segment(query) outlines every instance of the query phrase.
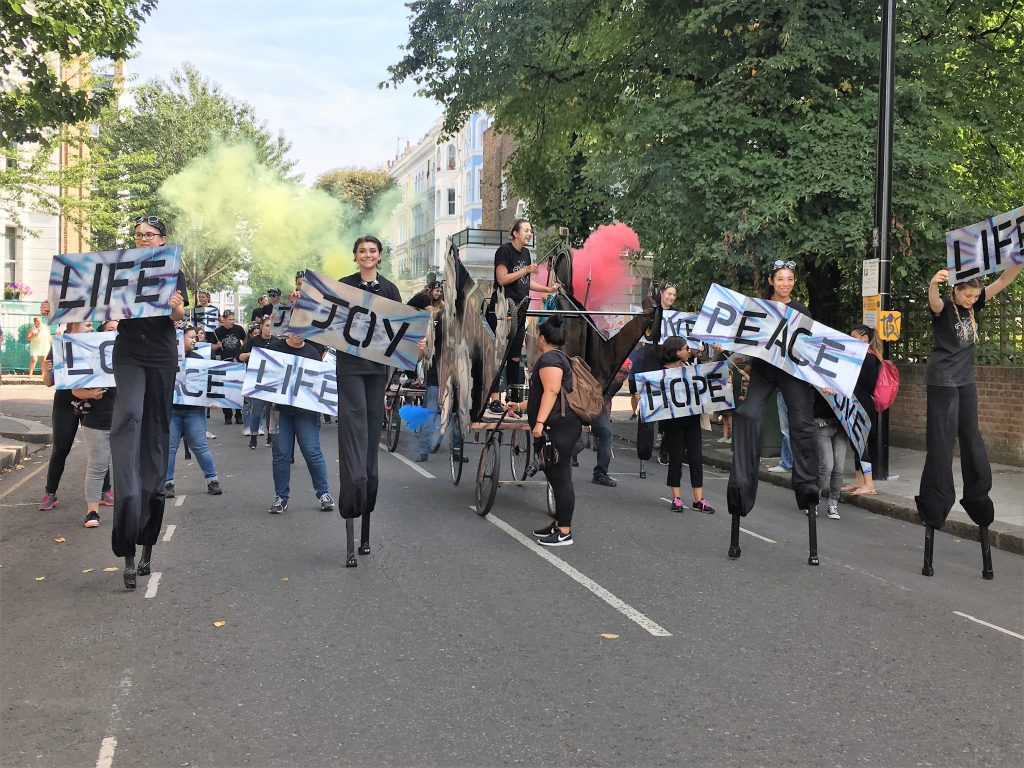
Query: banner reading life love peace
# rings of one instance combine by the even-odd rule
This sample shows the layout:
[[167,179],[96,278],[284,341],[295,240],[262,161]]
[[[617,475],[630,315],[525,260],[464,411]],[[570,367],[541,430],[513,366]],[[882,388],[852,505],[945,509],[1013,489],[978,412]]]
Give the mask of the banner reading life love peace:
[[1024,263],[1024,205],[1013,210],[999,214],[983,221],[946,233],[947,255],[947,268],[950,273],[950,282],[957,283],[1002,271],[1012,266]]
[[[688,347],[692,349],[702,349],[702,342],[690,337],[698,317],[698,314],[675,310],[662,310],[662,321],[660,330],[659,343],[663,343],[665,339],[671,336],[679,336],[685,339]],[[635,305],[630,305],[630,311],[640,315],[644,309]],[[649,344],[653,342],[645,335],[640,338],[640,344]]]
[[641,421],[650,422],[735,408],[733,390],[728,381],[728,361],[720,361],[635,374],[639,397],[639,413]]
[[760,359],[818,388],[829,387],[848,397],[852,395],[868,345],[815,321],[783,303],[748,297],[713,283],[705,299],[692,335],[705,342]]
[[406,305],[307,271],[299,297],[292,310],[288,331],[304,338],[310,338],[342,352],[404,370],[414,369],[419,357],[418,342],[424,338],[431,315],[430,310],[417,310]]
[[50,323],[166,316],[171,314],[170,301],[177,289],[182,247],[178,245],[92,253],[55,255],[53,259],[48,289],[48,299],[51,307],[49,317]]
[[173,398],[173,403],[178,405],[199,406],[215,406],[227,409],[241,409],[244,404],[242,389],[247,367],[243,364],[227,361],[217,361],[198,358],[186,358],[184,370],[179,370],[176,376]]
[[73,334],[67,333],[54,337],[53,348],[53,375],[56,389],[63,390],[78,388],[111,388],[115,386],[112,362],[112,354],[117,332],[91,332]]
[[283,353],[269,351],[261,348],[253,348],[246,368],[242,394],[247,397],[338,416],[338,401],[336,370],[334,364]]
[[827,401],[859,455],[863,456],[867,445],[871,427],[869,416],[856,397],[847,397],[838,393],[828,394],[819,389],[821,396]]

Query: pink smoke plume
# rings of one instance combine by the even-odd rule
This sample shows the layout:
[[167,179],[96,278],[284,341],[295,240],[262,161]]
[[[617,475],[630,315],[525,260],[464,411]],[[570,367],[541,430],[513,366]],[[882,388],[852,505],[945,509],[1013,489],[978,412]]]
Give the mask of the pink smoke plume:
[[[573,249],[573,292],[577,300],[584,303],[587,308],[597,310],[617,304],[626,304],[629,293],[636,282],[628,267],[627,252],[640,251],[639,237],[629,226],[622,223],[600,226],[591,233],[581,249]],[[547,283],[547,268],[539,269],[534,279],[541,283]]]

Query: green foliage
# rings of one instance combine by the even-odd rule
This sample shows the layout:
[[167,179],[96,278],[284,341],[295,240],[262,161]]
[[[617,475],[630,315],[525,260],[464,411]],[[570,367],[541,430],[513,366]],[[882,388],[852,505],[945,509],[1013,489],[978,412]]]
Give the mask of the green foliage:
[[372,210],[383,193],[395,187],[394,179],[387,172],[353,167],[334,169],[323,174],[314,182],[314,187],[325,191],[333,197],[347,204],[359,215],[363,215]]
[[[518,139],[520,145],[509,166],[511,184],[528,199],[535,225],[569,224],[582,239],[593,225],[616,218],[632,225],[656,259],[656,274],[676,279],[682,304],[696,305],[713,279],[752,294],[762,285],[765,268],[775,259],[796,259],[816,316],[842,326],[860,315],[859,274],[872,224],[880,39],[878,8],[847,0],[745,2],[657,0],[564,0],[556,4],[537,0],[415,0],[406,54],[390,71],[392,84],[412,80],[446,107],[445,129],[453,132],[472,111],[483,108],[494,114],[496,127]],[[921,295],[928,277],[944,263],[944,231],[1019,205],[1024,198],[1024,122],[1018,117],[1024,100],[1024,3],[971,0],[948,5],[909,0],[898,5],[894,166],[894,294]]]
[[157,5],[154,0],[0,0],[0,71],[4,84],[0,91],[0,144],[44,141],[51,132],[65,125],[96,119],[104,107],[114,100],[116,92],[109,88],[97,88],[97,80],[87,76],[81,86],[69,84],[61,74],[61,67],[76,67],[95,59],[123,60],[136,43],[140,25]]

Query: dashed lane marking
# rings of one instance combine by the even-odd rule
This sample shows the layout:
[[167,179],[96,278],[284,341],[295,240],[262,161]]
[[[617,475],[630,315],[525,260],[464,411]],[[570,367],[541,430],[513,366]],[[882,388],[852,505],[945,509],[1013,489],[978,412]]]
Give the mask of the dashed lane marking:
[[185,494],[175,497],[175,502],[174,507],[178,507],[182,506],[186,498]]
[[24,484],[48,467],[48,463],[43,462],[7,490],[0,494],[0,499],[6,498],[8,496]]
[[147,589],[144,598],[150,599],[156,596],[159,584],[163,572],[153,572],[149,578]]
[[389,455],[405,464],[421,475],[429,479],[436,479],[435,476],[412,461],[396,452],[397,453],[390,453]]
[[774,540],[749,530],[742,527],[739,528],[740,531],[756,538],[772,544],[777,544],[778,542]]
[[955,610],[953,613],[971,621],[990,628],[1005,634],[1024,641],[1024,635],[1012,631],[991,623],[982,620],[970,615]]
[[171,539],[176,529],[176,525],[172,524],[169,524],[166,529],[164,535],[162,539],[163,542],[169,542]]

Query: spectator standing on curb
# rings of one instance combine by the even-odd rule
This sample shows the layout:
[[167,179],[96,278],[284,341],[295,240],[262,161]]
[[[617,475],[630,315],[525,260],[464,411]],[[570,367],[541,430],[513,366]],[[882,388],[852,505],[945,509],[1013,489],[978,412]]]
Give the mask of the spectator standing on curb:
[[853,483],[842,488],[843,492],[849,492],[856,496],[877,494],[873,476],[872,453],[877,425],[878,414],[874,403],[873,396],[881,367],[881,343],[877,338],[873,329],[865,325],[857,325],[851,331],[851,337],[869,343],[869,350],[862,363],[854,391],[854,396],[867,413],[871,425],[868,440],[862,455],[855,450],[855,479]]
[[29,329],[27,335],[30,353],[30,364],[28,372],[29,377],[33,376],[38,359],[40,371],[42,377],[43,363],[51,349],[51,334],[48,324],[42,322],[41,318],[37,316],[33,320],[33,324]]

